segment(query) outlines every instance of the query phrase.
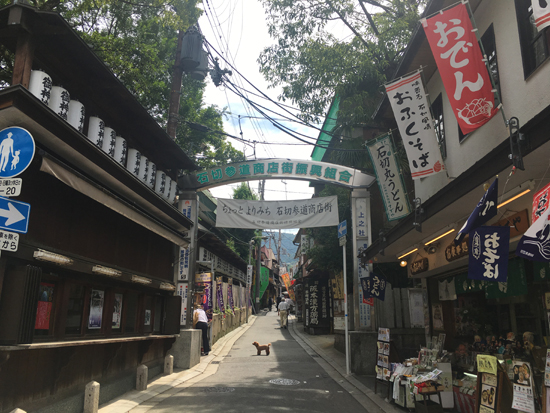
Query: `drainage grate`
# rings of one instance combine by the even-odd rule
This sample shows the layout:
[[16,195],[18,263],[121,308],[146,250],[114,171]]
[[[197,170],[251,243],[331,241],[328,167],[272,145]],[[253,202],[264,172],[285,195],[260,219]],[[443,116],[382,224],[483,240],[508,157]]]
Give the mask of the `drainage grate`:
[[218,361],[212,361],[211,364],[219,364],[222,362]]
[[284,379],[273,379],[269,381],[269,383],[279,385],[285,385],[289,386],[292,385],[296,385],[300,384],[300,381],[295,380],[291,379],[286,379],[282,378]]
[[227,387],[212,387],[208,388],[205,388],[201,391],[208,393],[229,393],[235,391],[235,388]]
[[321,357],[317,354],[311,354],[310,356],[314,358],[318,358]]
[[223,356],[226,357],[233,357],[230,355],[225,355],[227,356]]

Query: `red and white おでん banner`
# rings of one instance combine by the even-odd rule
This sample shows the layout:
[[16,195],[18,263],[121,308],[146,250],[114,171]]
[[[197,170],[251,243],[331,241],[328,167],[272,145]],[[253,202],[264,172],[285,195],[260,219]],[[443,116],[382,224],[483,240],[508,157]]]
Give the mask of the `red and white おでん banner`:
[[541,218],[548,209],[550,205],[550,182],[542,189],[535,194],[533,198],[532,209],[532,219],[531,224],[533,224],[540,218]]
[[421,74],[419,71],[411,75],[401,78],[385,86],[392,109],[402,138],[409,162],[411,173],[413,179],[423,178],[442,171],[444,167],[434,128],[430,110],[424,90],[421,78]]
[[540,31],[549,26],[550,26],[550,1],[546,0],[532,0],[532,7],[534,20],[538,31]]
[[464,134],[472,132],[490,120],[498,112],[492,90],[492,86],[488,71],[483,59],[480,48],[465,5],[460,4],[428,19],[421,20],[447,94],[460,128]]

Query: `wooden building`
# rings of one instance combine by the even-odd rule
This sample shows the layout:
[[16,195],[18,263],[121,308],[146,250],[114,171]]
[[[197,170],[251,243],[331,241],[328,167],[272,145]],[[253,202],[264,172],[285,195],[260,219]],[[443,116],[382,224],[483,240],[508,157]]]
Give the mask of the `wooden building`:
[[[18,407],[28,411],[81,411],[85,385],[92,380],[100,381],[102,403],[134,387],[137,366],[147,364],[150,377],[161,372],[164,359],[180,329],[181,298],[173,295],[179,248],[188,246],[187,235],[193,224],[178,208],[175,190],[178,171],[196,169],[195,165],[82,40],[58,14],[39,11],[20,3],[0,9],[0,41],[16,57],[12,84],[0,90],[0,130],[13,127],[24,128],[34,138],[36,149],[33,161],[18,177],[22,179],[22,192],[15,200],[31,204],[27,233],[16,234],[20,242],[16,251],[2,251],[0,262],[0,412],[6,412]],[[59,108],[47,99],[60,98]],[[125,151],[129,155],[128,164],[124,162]]]

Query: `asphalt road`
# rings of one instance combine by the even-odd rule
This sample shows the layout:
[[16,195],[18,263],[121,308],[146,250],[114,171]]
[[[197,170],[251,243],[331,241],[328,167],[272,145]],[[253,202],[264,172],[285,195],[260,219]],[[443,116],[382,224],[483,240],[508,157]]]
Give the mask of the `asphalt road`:
[[[253,325],[236,341],[227,355],[221,361],[214,361],[217,369],[200,381],[188,387],[183,388],[156,404],[152,402],[147,412],[226,412],[290,412],[294,413],[305,412],[364,412],[365,410],[355,399],[327,374],[319,364],[293,339],[288,330],[279,328],[277,313],[272,312],[257,318]],[[257,341],[261,344],[271,343],[271,354],[258,356],[252,341]],[[144,411],[144,406],[139,410]]]

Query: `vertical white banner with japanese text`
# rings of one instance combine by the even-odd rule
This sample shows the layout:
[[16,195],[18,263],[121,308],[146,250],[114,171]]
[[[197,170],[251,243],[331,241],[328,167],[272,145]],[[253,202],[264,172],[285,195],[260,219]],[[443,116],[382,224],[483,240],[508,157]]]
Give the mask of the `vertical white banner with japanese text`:
[[367,143],[367,148],[374,167],[378,185],[383,199],[386,212],[389,221],[397,220],[406,216],[410,213],[410,207],[400,169],[395,154],[390,134],[387,134],[372,140]]
[[190,248],[189,246],[186,248],[180,247],[178,277],[178,281],[189,281],[189,258]]
[[180,323],[181,327],[186,325],[187,317],[186,319],[187,314],[188,292],[188,283],[186,282],[184,283],[178,283],[177,286],[177,295],[178,295],[183,298],[182,299],[181,318]]
[[409,76],[400,78],[392,83],[386,85],[386,90],[403,142],[409,161],[410,168],[413,179],[419,179],[442,171],[444,166],[434,128],[430,110],[422,84],[420,71]]

